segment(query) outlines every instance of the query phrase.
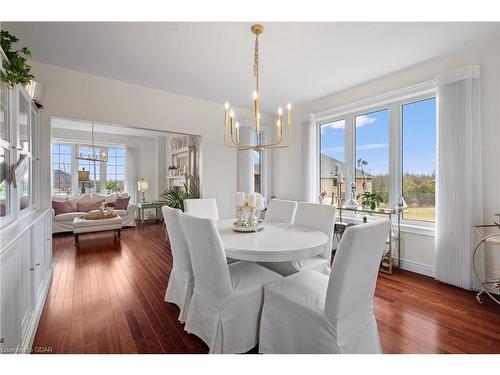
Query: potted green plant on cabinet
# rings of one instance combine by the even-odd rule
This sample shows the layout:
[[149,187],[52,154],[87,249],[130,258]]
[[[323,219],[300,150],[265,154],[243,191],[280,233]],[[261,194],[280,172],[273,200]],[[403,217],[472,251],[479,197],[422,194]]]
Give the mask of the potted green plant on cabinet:
[[13,46],[20,40],[6,30],[0,30],[0,45],[8,61],[4,62],[3,65],[5,72],[1,72],[1,80],[6,83],[12,88],[17,84],[25,86],[29,85],[34,78],[33,74],[31,72],[31,67],[27,60],[31,55],[30,50],[25,47],[18,49],[13,49]]

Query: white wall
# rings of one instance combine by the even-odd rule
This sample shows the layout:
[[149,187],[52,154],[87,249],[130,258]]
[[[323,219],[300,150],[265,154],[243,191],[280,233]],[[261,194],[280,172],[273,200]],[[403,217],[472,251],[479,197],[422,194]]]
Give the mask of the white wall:
[[[460,67],[473,64],[481,65],[482,146],[484,218],[484,222],[492,222],[493,214],[500,212],[500,170],[499,166],[500,158],[499,148],[500,130],[500,38],[482,42],[474,46],[462,50],[365,83],[316,101],[300,108],[301,113],[311,112],[315,113],[349,104],[361,100],[373,97],[434,79],[439,74]],[[275,174],[274,193],[278,196],[295,199],[299,199],[303,194],[298,183],[304,174],[301,167],[302,152],[298,141],[291,148],[282,153],[275,154],[274,162]],[[421,270],[433,271],[434,265],[434,236],[411,233],[404,233],[402,241],[402,258],[407,261],[408,266],[420,266]],[[295,135],[301,134],[296,128]]]
[[[198,135],[202,136],[202,172],[201,180],[203,196],[217,198],[221,216],[234,216],[234,197],[236,189],[236,151],[223,145],[223,105],[96,76],[41,63],[32,62],[33,74],[46,88],[42,99],[44,107],[41,118],[41,142],[43,146],[41,158],[43,165],[41,187],[42,206],[48,207],[50,203],[50,131],[50,120],[53,116],[108,124],[112,124]],[[238,109],[236,113],[243,116],[244,111]]]

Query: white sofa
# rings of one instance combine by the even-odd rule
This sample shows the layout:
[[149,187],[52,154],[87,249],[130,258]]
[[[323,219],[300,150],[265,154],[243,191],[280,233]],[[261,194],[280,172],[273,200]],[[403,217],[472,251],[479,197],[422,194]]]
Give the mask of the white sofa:
[[[104,200],[105,203],[113,203],[118,196],[124,198],[128,197],[128,194],[124,193],[120,194],[107,195],[93,194],[87,194],[76,197],[53,196],[51,200],[58,201],[62,201],[68,199],[71,203],[75,211],[68,213],[63,213],[56,215],[54,210],[52,210],[53,224],[52,229],[53,227],[52,233],[70,232],[74,231],[72,225],[75,217],[81,216],[86,214],[86,212],[79,212],[77,208],[77,203],[82,200],[89,201],[100,201]],[[115,211],[123,220],[122,227],[132,227],[136,225],[135,217],[138,206],[129,202],[129,204],[126,210],[119,210],[115,209]]]

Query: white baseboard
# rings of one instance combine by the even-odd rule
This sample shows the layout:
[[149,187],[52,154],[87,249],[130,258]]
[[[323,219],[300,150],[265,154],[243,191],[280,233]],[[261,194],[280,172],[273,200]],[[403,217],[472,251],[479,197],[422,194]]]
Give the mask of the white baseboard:
[[[430,266],[415,262],[401,259],[400,264],[400,268],[406,270],[416,273],[435,278],[435,268]],[[395,257],[394,261],[397,265],[397,260]]]

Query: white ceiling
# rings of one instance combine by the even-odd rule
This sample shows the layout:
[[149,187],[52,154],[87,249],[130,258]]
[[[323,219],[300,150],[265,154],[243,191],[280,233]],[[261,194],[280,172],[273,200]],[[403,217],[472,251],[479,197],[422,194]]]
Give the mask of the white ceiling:
[[[235,106],[250,107],[253,88],[252,65],[254,42],[249,23],[127,23],[38,22],[34,23],[2,23],[2,27],[12,31],[32,50],[34,60],[128,82],[221,103],[227,100]],[[302,104],[363,82],[465,47],[477,41],[490,38],[499,33],[499,23],[427,23],[266,23],[261,40],[261,95],[265,110],[269,111],[287,103]]]

